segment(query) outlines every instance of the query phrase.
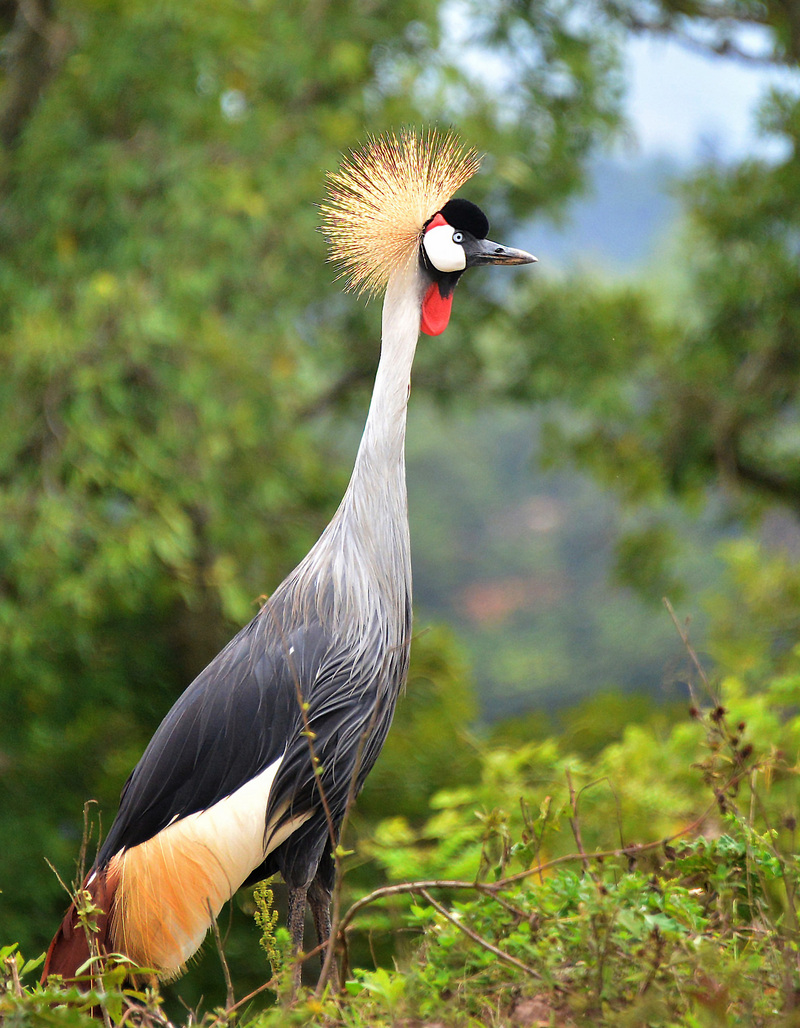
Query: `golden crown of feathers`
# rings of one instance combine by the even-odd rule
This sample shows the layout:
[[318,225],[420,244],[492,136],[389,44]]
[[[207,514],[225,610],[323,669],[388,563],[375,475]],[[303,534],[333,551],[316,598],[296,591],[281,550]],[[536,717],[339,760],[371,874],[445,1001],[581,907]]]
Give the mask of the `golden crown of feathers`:
[[416,258],[423,226],[480,167],[480,157],[474,149],[465,149],[454,133],[431,130],[421,135],[409,128],[396,134],[369,138],[364,146],[344,159],[338,171],[329,174],[329,192],[321,207],[323,218],[322,228],[330,247],[329,259],[341,265],[341,274],[348,279],[347,289],[374,294],[385,287],[391,274]]

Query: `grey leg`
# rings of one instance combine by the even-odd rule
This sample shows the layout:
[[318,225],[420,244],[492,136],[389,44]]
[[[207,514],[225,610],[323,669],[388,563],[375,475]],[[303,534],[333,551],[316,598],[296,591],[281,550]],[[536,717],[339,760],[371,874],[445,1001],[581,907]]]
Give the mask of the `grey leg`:
[[[288,927],[291,937],[293,954],[298,955],[303,949],[303,943],[306,903],[308,887],[290,888],[288,894]],[[302,964],[298,959],[293,967],[292,992],[294,997],[300,985],[302,970]]]
[[[323,886],[318,879],[314,879],[308,891],[308,902],[313,916],[318,942],[323,948],[320,953],[320,960],[324,969],[327,953],[327,943],[331,934],[331,891]],[[338,982],[338,973],[335,956],[329,967],[329,973],[333,980]]]

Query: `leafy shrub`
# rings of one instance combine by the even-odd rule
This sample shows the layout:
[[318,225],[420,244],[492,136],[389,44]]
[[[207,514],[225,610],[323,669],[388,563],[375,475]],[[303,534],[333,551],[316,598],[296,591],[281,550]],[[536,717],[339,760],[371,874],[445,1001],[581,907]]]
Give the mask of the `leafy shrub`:
[[[725,675],[709,706],[693,705],[689,717],[661,738],[645,725],[633,726],[591,761],[568,757],[554,740],[483,752],[476,781],[435,795],[428,819],[418,827],[403,818],[386,819],[363,849],[383,871],[386,884],[354,902],[338,921],[343,993],[323,985],[291,1002],[291,959],[285,951],[278,972],[258,991],[273,997],[273,1006],[258,1011],[252,997],[205,1015],[204,1023],[215,1028],[236,1021],[251,1028],[312,1024],[336,1026],[442,1025],[681,1026],[800,1026],[797,900],[800,864],[795,853],[797,770],[784,755],[797,737],[798,716],[786,708],[787,672],[785,667],[764,691],[747,694],[739,680]],[[112,966],[101,991],[84,998],[55,986],[25,986],[21,980],[35,968],[10,946],[0,952],[6,973],[0,1008],[4,1025],[85,1025],[91,1006],[145,1025],[159,1017],[158,995],[123,991],[120,969]],[[367,935],[376,943],[389,934],[409,941],[393,967],[349,967],[354,942]]]

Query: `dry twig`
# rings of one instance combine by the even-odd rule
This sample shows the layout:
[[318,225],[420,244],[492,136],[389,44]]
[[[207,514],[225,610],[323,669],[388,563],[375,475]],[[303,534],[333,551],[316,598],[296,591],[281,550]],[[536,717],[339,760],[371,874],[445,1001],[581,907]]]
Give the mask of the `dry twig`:
[[425,888],[418,890],[420,896],[452,924],[479,945],[496,955],[499,959],[514,966],[535,978],[541,980],[542,976],[528,965],[493,944],[456,917],[434,899]]
[[214,917],[210,902],[207,899],[207,905],[219,957],[226,986],[226,1009],[232,1009],[235,1005],[235,994],[228,964],[225,955],[217,919]]

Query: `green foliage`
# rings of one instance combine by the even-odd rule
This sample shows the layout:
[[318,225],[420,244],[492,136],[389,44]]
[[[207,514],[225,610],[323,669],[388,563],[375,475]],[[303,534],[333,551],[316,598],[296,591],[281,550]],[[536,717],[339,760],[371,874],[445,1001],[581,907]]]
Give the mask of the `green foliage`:
[[141,990],[125,986],[128,967],[111,959],[106,962],[100,977],[84,988],[73,985],[68,987],[55,975],[46,986],[32,986],[23,981],[43,963],[44,957],[25,961],[14,944],[0,948],[0,1022],[9,1028],[39,1028],[51,1025],[55,1028],[90,1028],[98,1023],[97,1016],[99,1011],[108,1024],[109,1017],[115,1024],[135,1013],[139,1024],[146,1028],[163,1021],[160,996],[151,989]]
[[[555,746],[545,743],[518,754],[494,750],[484,755],[482,780],[477,786],[434,798],[435,811],[425,828],[415,834],[394,819],[383,826],[375,851],[392,877],[401,880],[403,865],[417,881],[395,891],[393,903],[405,898],[406,919],[421,931],[421,947],[405,969],[403,989],[382,977],[370,993],[364,1023],[389,1024],[404,1016],[452,1024],[531,1023],[526,1018],[567,1025],[796,1025],[795,995],[798,984],[796,899],[800,870],[796,854],[797,774],[775,751],[797,751],[798,714],[783,718],[780,683],[746,697],[731,681],[723,681],[716,706],[691,711],[693,719],[658,739],[652,729],[634,728],[588,763],[559,759]],[[750,739],[768,738],[769,748],[759,752]]]
[[[480,781],[435,796],[429,821],[418,831],[396,817],[381,824],[372,852],[396,884],[363,897],[342,916],[350,956],[358,933],[403,929],[415,943],[394,967],[349,967],[345,956],[345,989],[304,992],[293,1004],[282,983],[292,964],[264,985],[282,999],[266,1009],[218,1009],[201,1023],[223,1025],[235,1018],[249,1028],[320,1024],[356,1028],[432,1022],[450,1026],[553,1023],[570,1028],[613,1025],[788,1028],[797,1024],[800,865],[796,850],[797,768],[783,760],[776,748],[796,744],[800,714],[782,715],[785,689],[781,679],[748,696],[724,679],[711,705],[692,707],[689,719],[658,736],[655,729],[636,725],[590,760],[564,756],[554,741],[482,752]],[[81,1005],[55,1007],[55,998],[76,1000],[54,986],[26,987],[21,979],[33,969],[10,947],[2,951],[6,975],[0,1010],[16,1024],[81,1024]],[[121,992],[114,967],[102,990],[85,1000],[118,1014],[135,996]],[[144,1023],[157,1006],[157,997],[142,995]],[[768,721],[771,751],[753,742]],[[272,924],[271,903],[259,905]]]
[[797,649],[798,615],[800,608],[800,573],[795,559],[787,552],[775,552],[751,539],[742,539],[725,546],[727,577],[725,588],[708,600],[711,617],[710,649],[717,664],[752,687],[769,678],[773,690],[779,687],[786,690],[786,703],[789,707],[797,698],[790,684],[800,670],[800,654]]
[[[666,284],[662,261],[650,271],[650,280],[609,284],[574,275],[563,281],[525,283],[515,299],[517,306],[486,325],[488,364],[501,390],[516,397],[552,402],[544,438],[547,458],[559,464],[572,460],[619,494],[626,506],[644,506],[650,513],[618,550],[623,579],[649,595],[673,591],[670,572],[676,550],[676,534],[659,514],[667,496],[677,496],[694,512],[707,504],[748,525],[779,504],[796,517],[800,506],[800,429],[797,418],[800,371],[796,347],[800,277],[796,249],[797,224],[799,103],[795,93],[772,93],[761,107],[761,122],[780,156],[730,165],[711,163],[700,167],[679,187],[684,209],[679,249],[680,276]],[[517,322],[536,326],[529,346],[512,348]]]
[[[558,1024],[686,1024],[690,1023],[751,1024],[794,1023],[776,1016],[782,969],[772,940],[755,930],[754,919],[737,906],[740,883],[730,873],[731,848],[743,865],[745,847],[724,836],[711,844],[701,840],[652,873],[608,861],[586,873],[564,868],[531,886],[504,893],[501,904],[492,896],[451,904],[447,920],[430,908],[416,908],[411,915],[427,928],[425,943],[406,986],[423,1018],[441,1016],[443,999],[457,1003],[460,1013],[445,1024],[489,1023],[491,1009],[521,1015],[526,1004],[539,1007],[543,1021],[555,1016]],[[768,846],[750,853],[747,870],[757,874],[775,863]],[[525,966],[499,958],[487,943]],[[478,946],[466,935],[467,928],[483,940]],[[797,867],[791,867],[791,886],[797,883]]]

